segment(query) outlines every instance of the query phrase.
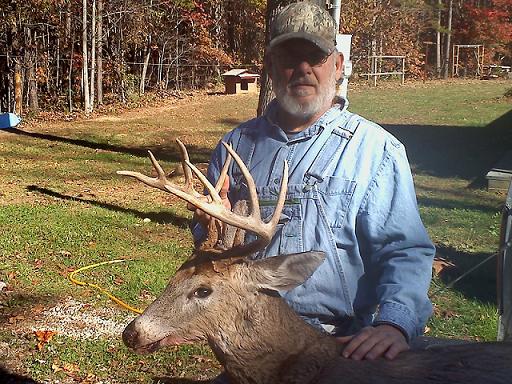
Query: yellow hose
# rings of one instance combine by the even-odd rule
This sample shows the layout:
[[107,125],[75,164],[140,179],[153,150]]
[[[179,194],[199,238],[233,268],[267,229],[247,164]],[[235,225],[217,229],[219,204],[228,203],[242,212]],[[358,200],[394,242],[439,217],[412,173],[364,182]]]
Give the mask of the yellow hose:
[[117,259],[119,260],[114,260],[102,262],[86,266],[78,269],[72,272],[68,275],[68,279],[73,283],[77,285],[84,286],[88,286],[93,288],[99,291],[121,306],[129,310],[138,314],[142,314],[142,311],[129,305],[106,290],[96,284],[91,283],[78,280],[74,278],[74,275],[80,272],[84,271],[100,266],[108,264],[112,264],[125,262],[130,260]]

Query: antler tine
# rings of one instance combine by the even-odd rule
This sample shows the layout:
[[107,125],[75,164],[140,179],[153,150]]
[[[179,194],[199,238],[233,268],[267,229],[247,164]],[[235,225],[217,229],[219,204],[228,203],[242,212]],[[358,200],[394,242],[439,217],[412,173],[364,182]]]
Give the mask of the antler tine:
[[[117,171],[118,174],[134,177],[145,184],[171,193],[188,202],[224,223],[246,230],[252,231],[258,236],[257,240],[249,244],[235,248],[241,253],[245,250],[245,254],[260,249],[270,242],[284,206],[288,180],[288,165],[284,160],[283,175],[280,191],[273,216],[269,222],[265,223],[261,218],[259,207],[259,203],[254,180],[242,160],[229,144],[223,143],[229,153],[215,187],[207,179],[189,160],[188,153],[181,141],[177,140],[183,159],[182,163],[185,174],[185,187],[180,187],[168,181],[163,170],[151,152],[149,151],[150,158],[158,176],[154,178],[132,171]],[[225,208],[219,193],[227,173],[231,157],[235,160],[245,178],[248,185],[251,211],[249,216],[239,215]],[[210,201],[206,201],[203,196],[194,189],[192,183],[192,173],[197,176],[209,193]]]
[[186,148],[182,142],[178,139],[176,139],[176,141],[179,147],[181,154],[182,161],[181,162],[185,178],[185,185],[187,190],[194,190],[193,183],[193,178],[192,173],[188,166],[186,165],[186,161],[189,161],[189,157],[188,152]]
[[[184,170],[187,169],[190,175],[188,178],[189,182],[187,184],[187,177],[185,173],[186,182],[185,187],[182,188],[170,182],[167,178],[164,171],[150,150],[148,151],[152,164],[156,171],[158,176],[154,178],[150,177],[138,172],[130,171],[118,171],[115,173],[122,175],[133,177],[147,185],[153,187],[160,189],[166,192],[170,192],[175,194],[182,198],[183,194],[190,194],[189,196],[196,199],[204,197],[193,188],[191,172],[188,168],[184,166]],[[185,148],[185,155],[188,159],[188,154]]]
[[249,191],[249,195],[251,206],[251,210],[250,214],[252,217],[256,217],[256,215],[259,215],[259,202],[254,181],[248,169],[237,153],[233,150],[231,146],[222,141],[222,143],[225,147],[230,155],[234,158],[241,171],[243,175],[246,180]]
[[[225,179],[228,173],[228,172],[232,157],[230,153],[228,152],[227,156],[220,174],[216,184],[215,188],[217,192],[220,192],[223,186],[224,182]],[[227,145],[232,148],[231,142]]]
[[254,180],[248,169],[242,160],[232,147],[224,142],[223,144],[234,159],[246,180],[249,192],[250,204],[250,210],[251,226],[243,227],[243,229],[249,229],[256,233],[260,238],[257,244],[262,244],[263,246],[269,243],[272,237],[284,206],[287,189],[288,179],[288,165],[286,161],[284,161],[283,172],[283,177],[281,183],[280,191],[274,212],[272,218],[268,223],[264,223],[261,218],[258,197]]
[[148,151],[153,166],[157,172],[158,177],[154,178],[145,175],[138,172],[130,171],[118,171],[115,173],[122,175],[133,177],[137,179],[147,185],[166,191],[165,185],[168,181],[162,168],[154,156],[151,151]]
[[185,160],[185,163],[199,179],[204,186],[206,187],[213,202],[217,203],[222,205],[222,200],[219,194],[216,189],[204,175],[200,170],[187,160]]

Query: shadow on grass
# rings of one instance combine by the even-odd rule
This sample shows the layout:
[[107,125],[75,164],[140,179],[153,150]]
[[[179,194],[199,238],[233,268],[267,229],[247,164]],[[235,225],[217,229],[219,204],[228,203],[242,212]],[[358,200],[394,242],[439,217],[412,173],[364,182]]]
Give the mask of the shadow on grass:
[[444,199],[434,198],[419,196],[417,199],[419,204],[422,206],[427,207],[439,208],[451,210],[452,209],[463,209],[493,214],[499,210],[499,207],[495,207],[491,205],[479,204],[473,202],[469,202],[461,200],[449,199]]
[[153,384],[159,384],[157,383],[166,384],[204,384],[209,383],[212,381],[210,380],[197,380],[181,378],[163,377],[156,377],[154,378],[153,379]]
[[[148,157],[148,150],[151,150],[158,160],[177,162],[181,161],[180,153],[177,146],[162,146],[154,147],[150,146],[143,148],[136,148],[114,145],[106,143],[99,143],[81,139],[71,138],[42,133],[30,132],[15,128],[9,128],[2,131],[14,134],[38,139],[69,144],[97,150],[101,150],[119,153],[129,154],[133,156],[144,157]],[[193,162],[205,162],[209,160],[211,149],[199,147],[192,145],[187,145],[188,152]]]
[[85,199],[62,194],[53,190],[33,185],[27,186],[29,192],[37,192],[49,196],[63,200],[77,202],[91,205],[107,209],[112,211],[131,214],[141,219],[148,218],[153,222],[161,224],[171,224],[181,228],[188,228],[190,223],[190,219],[176,215],[170,212],[144,212],[129,208],[122,207],[112,204],[100,202],[93,200]]
[[[496,277],[497,263],[497,255],[492,258],[469,273],[454,284],[453,288],[461,293],[466,297],[472,299],[488,304],[496,305],[497,301]],[[441,245],[436,245],[437,250],[436,257],[440,257],[451,262],[454,266],[443,269],[439,276],[445,284],[449,284],[491,256],[493,254],[483,253],[470,253],[458,251],[454,248]]]
[[[53,296],[45,296],[23,293],[23,291],[4,291],[0,291],[0,302],[2,305],[0,312],[0,330],[3,328],[2,325],[8,323],[14,323],[25,318],[27,313],[33,314],[32,312],[34,307],[39,306],[45,307],[54,305],[58,300],[58,298]],[[19,315],[20,319],[17,318]]]
[[512,149],[512,110],[483,127],[447,126],[415,125],[384,125],[384,127],[401,141],[405,145],[409,159],[416,172],[444,178],[451,177],[459,177],[471,181],[471,187],[480,188],[486,184],[485,175],[507,150]]
[[217,122],[224,125],[228,126],[232,126],[234,128],[245,122],[246,120],[241,119],[243,120],[232,118],[222,118],[224,119],[219,119]]
[[39,383],[30,378],[25,376],[23,376],[16,374],[11,373],[1,366],[0,367],[0,383],[5,384],[37,384]]

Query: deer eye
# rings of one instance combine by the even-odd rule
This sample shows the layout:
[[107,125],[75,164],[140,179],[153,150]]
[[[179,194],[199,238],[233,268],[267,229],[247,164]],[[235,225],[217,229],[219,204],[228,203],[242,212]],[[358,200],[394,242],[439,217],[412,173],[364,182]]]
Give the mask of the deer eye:
[[213,291],[209,288],[205,287],[200,287],[193,292],[193,296],[199,298],[205,298],[209,296],[212,292]]

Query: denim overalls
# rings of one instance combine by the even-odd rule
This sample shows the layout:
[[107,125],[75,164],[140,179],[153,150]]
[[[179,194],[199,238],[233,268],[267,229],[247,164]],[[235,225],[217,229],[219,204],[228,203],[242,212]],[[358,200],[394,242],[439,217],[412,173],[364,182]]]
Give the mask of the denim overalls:
[[[379,176],[377,165],[394,158],[381,148],[384,142],[399,143],[377,125],[374,133],[367,121],[337,105],[329,110],[312,126],[300,133],[289,137],[267,117],[252,120],[226,135],[223,140],[231,143],[250,171],[257,187],[262,219],[266,222],[272,216],[281,184],[284,159],[289,163],[289,180],[286,200],[274,238],[264,250],[254,255],[255,258],[313,250],[325,252],[327,256],[325,261],[303,285],[282,294],[289,305],[309,323],[338,334],[349,334],[374,321],[379,301],[376,277],[373,270],[375,254],[370,250],[372,244],[365,244],[357,225],[372,215],[360,214],[367,201],[380,203],[379,190],[368,197],[372,184],[384,184],[371,179]],[[430,280],[429,264],[432,260],[433,247],[419,218],[407,160],[399,159],[400,164],[394,164],[391,170],[391,180],[396,179],[393,173],[406,174],[406,185],[391,188],[407,196],[403,201],[403,219],[409,222],[402,233],[388,235],[380,229],[375,241],[382,237],[390,239],[385,252],[409,252],[408,264],[422,274],[411,279],[404,274],[391,272],[390,276],[384,276],[386,280],[409,279],[398,294],[390,293],[382,310],[383,321],[398,324],[410,338],[419,334],[432,309],[425,290]],[[232,163],[230,171],[230,186],[229,197],[232,203],[240,199],[248,199],[246,183],[237,165]],[[212,156],[208,174],[209,180],[216,180],[225,158],[225,150],[220,144]],[[253,235],[246,235],[246,242],[254,240]],[[382,195],[382,201],[387,203],[386,195]],[[391,151],[398,149],[391,145]]]

